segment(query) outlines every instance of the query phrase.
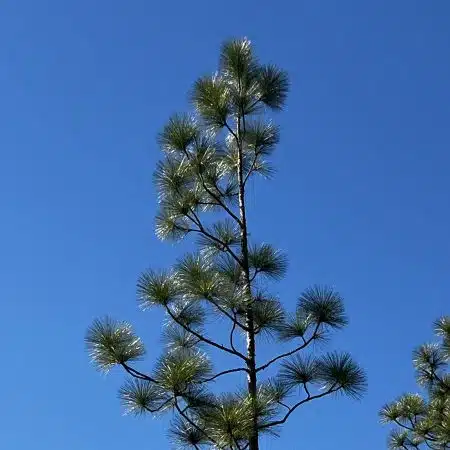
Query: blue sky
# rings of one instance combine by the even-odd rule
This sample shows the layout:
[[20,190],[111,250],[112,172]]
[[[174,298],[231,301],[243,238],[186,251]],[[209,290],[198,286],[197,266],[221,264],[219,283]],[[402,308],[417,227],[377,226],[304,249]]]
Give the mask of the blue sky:
[[148,346],[149,366],[158,353],[161,314],[139,313],[135,300],[135,282],[139,273],[148,266],[169,266],[182,249],[157,241],[152,228],[156,204],[151,175],[159,154],[154,137],[171,113],[187,108],[186,93],[196,76],[215,71],[219,44],[227,37],[249,36],[262,60],[275,62],[290,72],[293,86],[286,111],[275,118],[282,126],[282,141],[275,158],[279,174],[272,182],[256,184],[249,196],[252,235],[289,251],[290,273],[276,290],[289,309],[303,288],[315,282],[333,284],[344,294],[351,325],[332,344],[351,352],[369,374],[369,392],[362,402],[327,399],[298,411],[277,441],[264,441],[261,449],[381,449],[388,431],[378,424],[377,411],[384,402],[414,387],[410,354],[414,346],[431,338],[431,320],[449,311],[448,276],[450,272],[450,176],[449,130],[450,116],[450,1],[438,1],[261,1],[193,2],[15,0],[3,0],[0,9],[0,203],[2,335],[2,447],[9,450],[84,450],[136,448],[170,449],[165,433],[166,421],[124,417],[115,393],[122,380],[120,372],[104,378],[91,368],[82,343],[85,329],[94,317],[106,313],[131,321]]

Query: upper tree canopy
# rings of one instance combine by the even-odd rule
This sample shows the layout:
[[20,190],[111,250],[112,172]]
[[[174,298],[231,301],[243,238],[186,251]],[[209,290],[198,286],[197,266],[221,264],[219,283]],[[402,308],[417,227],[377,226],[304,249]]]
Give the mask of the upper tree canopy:
[[[142,309],[162,308],[167,318],[163,333],[166,345],[152,372],[140,371],[132,365],[145,355],[144,345],[128,324],[107,319],[95,321],[87,333],[86,340],[92,359],[99,368],[106,371],[118,364],[130,377],[119,392],[126,409],[134,414],[176,412],[170,435],[179,446],[199,449],[205,447],[233,450],[258,450],[259,436],[264,433],[274,434],[296,409],[312,400],[338,393],[359,397],[366,387],[365,375],[347,353],[318,354],[312,344],[327,339],[332,331],[342,329],[348,323],[341,296],[333,289],[317,286],[306,289],[299,297],[296,310],[292,313],[286,312],[281,301],[270,290],[269,280],[280,280],[287,270],[287,257],[268,243],[249,242],[245,202],[246,185],[253,175],[270,176],[273,170],[268,160],[279,141],[279,128],[267,119],[267,112],[280,110],[285,102],[289,86],[287,74],[275,66],[259,64],[247,39],[226,42],[221,49],[218,73],[200,78],[194,85],[190,96],[194,110],[191,114],[177,114],[170,118],[157,139],[164,156],[156,167],[155,178],[160,208],[156,220],[156,233],[162,239],[178,240],[192,234],[197,239],[198,251],[184,256],[169,270],[148,270],[140,276],[137,286],[138,300]],[[264,342],[255,340],[262,334],[279,342],[291,343],[291,347],[266,361],[257,360],[256,348]],[[238,376],[239,389],[235,392],[219,394],[210,385],[224,376]],[[215,368],[209,350],[221,351],[229,356],[230,366]],[[223,327],[209,326],[214,317],[224,318]],[[245,336],[245,343],[236,337],[240,334]],[[269,377],[265,371],[270,368],[273,376]]]

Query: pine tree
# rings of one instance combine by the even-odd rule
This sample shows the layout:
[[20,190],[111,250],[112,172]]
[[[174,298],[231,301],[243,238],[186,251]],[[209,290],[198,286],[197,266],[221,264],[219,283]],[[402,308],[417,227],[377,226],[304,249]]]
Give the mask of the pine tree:
[[[197,79],[190,95],[195,113],[173,115],[158,137],[163,156],[154,175],[160,208],[156,221],[156,235],[163,240],[180,240],[188,236],[196,236],[199,251],[183,256],[171,270],[147,271],[140,276],[137,286],[138,297],[142,310],[158,307],[165,311],[167,319],[164,331],[167,346],[152,372],[146,374],[131,364],[145,356],[144,346],[129,324],[108,318],[95,321],[87,332],[86,341],[92,360],[102,370],[107,371],[114,366],[121,366],[129,377],[120,391],[120,397],[127,410],[135,414],[173,412],[170,436],[180,448],[209,449],[258,450],[261,434],[275,434],[299,407],[317,399],[339,393],[358,399],[365,389],[367,377],[347,353],[332,352],[318,355],[310,350],[315,342],[323,342],[331,331],[342,329],[347,323],[342,297],[330,287],[312,286],[300,295],[296,311],[290,314],[270,291],[271,282],[283,278],[287,268],[286,256],[269,244],[250,242],[246,208],[246,188],[255,175],[269,176],[274,172],[268,160],[279,141],[279,128],[267,119],[267,113],[283,109],[289,86],[287,74],[274,65],[263,65],[257,60],[247,39],[227,41],[221,48],[219,68],[215,74]],[[265,362],[256,361],[256,347],[263,335],[278,342],[291,342],[291,349]],[[237,392],[218,393],[216,381],[233,375],[247,381]],[[207,326],[207,317],[222,317],[228,329],[225,342],[214,336],[217,330]],[[215,351],[227,355],[231,366],[214,371],[211,361]],[[237,335],[244,335],[246,345],[239,345]]]
[[384,406],[380,413],[382,423],[394,423],[397,427],[391,431],[388,442],[389,449],[410,449],[429,448],[433,450],[444,450],[450,448],[450,375],[448,371],[448,366],[450,355],[450,317],[443,317],[435,322],[435,332],[441,339],[441,343],[424,344],[413,352],[413,363],[415,368],[417,382],[424,390],[424,394],[404,394],[395,401]]

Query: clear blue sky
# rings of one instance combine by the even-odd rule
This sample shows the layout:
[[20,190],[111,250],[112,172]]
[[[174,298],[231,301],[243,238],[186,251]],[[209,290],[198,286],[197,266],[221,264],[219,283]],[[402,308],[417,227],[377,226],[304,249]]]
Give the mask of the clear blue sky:
[[264,442],[262,449],[383,449],[387,430],[378,425],[377,410],[386,400],[414,387],[410,356],[413,346],[431,338],[431,321],[441,314],[449,313],[450,231],[450,4],[449,0],[303,1],[123,1],[2,0],[0,8],[0,250],[0,289],[3,350],[0,377],[2,391],[1,446],[9,450],[170,449],[165,433],[166,421],[124,418],[115,393],[122,376],[100,377],[89,365],[83,342],[84,330],[94,317],[106,313],[132,321],[148,345],[150,362],[158,352],[161,315],[138,312],[135,300],[135,280],[148,265],[168,266],[181,251],[176,247],[156,241],[152,227],[156,203],[151,174],[159,156],[154,137],[169,115],[186,107],[186,92],[197,76],[215,70],[219,43],[227,37],[249,36],[263,60],[276,62],[291,73],[292,91],[286,111],[277,117],[284,135],[276,157],[278,175],[272,182],[257,186],[250,196],[253,235],[289,251],[290,272],[277,291],[290,308],[302,289],[313,282],[332,283],[344,294],[352,324],[336,338],[335,346],[352,352],[369,373],[370,391],[362,402],[324,400],[298,412],[285,428],[281,440]]

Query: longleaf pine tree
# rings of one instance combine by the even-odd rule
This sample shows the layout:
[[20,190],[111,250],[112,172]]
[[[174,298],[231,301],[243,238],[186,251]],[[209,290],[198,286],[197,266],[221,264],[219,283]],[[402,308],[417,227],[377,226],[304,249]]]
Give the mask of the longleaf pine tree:
[[[218,72],[195,81],[191,94],[193,113],[173,115],[159,134],[159,145],[163,154],[154,174],[160,208],[156,220],[156,234],[161,240],[178,240],[193,236],[198,242],[198,251],[184,256],[170,270],[152,270],[142,273],[137,284],[138,299],[142,309],[161,308],[167,317],[163,332],[167,345],[153,369],[147,372],[134,365],[145,355],[144,346],[129,324],[108,318],[94,321],[86,334],[86,343],[93,362],[104,372],[119,365],[129,377],[118,394],[128,411],[137,414],[160,415],[171,412],[170,437],[179,448],[245,450],[258,450],[261,437],[266,434],[276,436],[280,428],[298,408],[318,399],[340,393],[359,398],[366,386],[365,374],[347,353],[316,354],[312,344],[325,341],[331,331],[341,329],[348,323],[341,296],[332,288],[321,286],[308,287],[299,297],[296,310],[289,314],[269,288],[285,275],[287,267],[286,256],[270,244],[250,241],[245,195],[249,183],[257,174],[267,178],[273,171],[269,159],[279,140],[279,128],[268,119],[268,114],[283,109],[290,84],[287,74],[273,64],[263,65],[257,60],[248,39],[228,41],[221,47]],[[267,337],[279,343],[280,354],[264,361],[257,359],[257,346],[267,343]],[[232,392],[220,392],[220,382],[226,377],[236,377],[239,388]],[[208,318],[223,317],[222,327],[212,326]],[[225,367],[213,368],[219,352],[226,356],[218,358]]]
[[424,389],[424,393],[404,394],[396,400],[384,406],[380,413],[383,423],[393,423],[395,427],[390,434],[388,442],[389,448],[393,450],[404,449],[421,449],[444,450],[450,448],[450,375],[448,368],[450,357],[450,316],[440,318],[435,323],[435,333],[440,339],[439,343],[424,344],[414,351],[413,360],[418,384]]

